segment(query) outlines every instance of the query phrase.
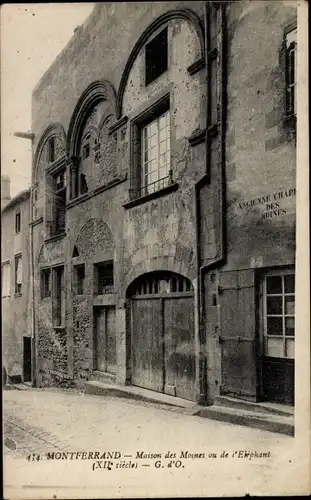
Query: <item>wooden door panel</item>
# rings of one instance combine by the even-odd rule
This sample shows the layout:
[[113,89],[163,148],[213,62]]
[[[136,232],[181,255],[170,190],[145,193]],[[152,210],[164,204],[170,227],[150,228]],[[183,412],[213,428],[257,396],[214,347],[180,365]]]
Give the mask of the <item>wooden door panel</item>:
[[136,299],[132,300],[131,328],[132,336],[132,384],[159,392],[163,392],[163,368],[164,364],[163,347],[163,339],[162,304],[161,299]]
[[107,372],[112,374],[116,373],[116,332],[115,311],[115,307],[107,307],[106,310],[106,352]]
[[221,333],[219,338],[221,347],[221,369],[222,373],[221,390],[221,394],[228,394],[247,399],[256,400],[257,394],[255,329],[255,297],[254,274],[253,270],[248,271],[239,271],[224,272],[220,274],[220,293],[219,297],[220,303]]
[[96,366],[97,370],[101,371],[106,372],[107,367],[106,362],[106,317],[104,308],[96,308],[96,333],[95,331],[96,337]]
[[164,300],[164,328],[165,350],[165,392],[171,394],[175,393],[176,396],[191,400],[195,400],[195,364],[194,331],[194,306],[192,297],[182,298],[173,298],[171,297]]
[[104,307],[96,308],[95,317],[95,323],[96,327],[95,331],[96,337],[96,366],[99,371],[110,373],[116,373],[116,342],[115,319],[115,307]]
[[248,397],[252,399],[255,397],[254,390],[256,386],[256,373],[255,369],[249,367],[250,361],[255,360],[254,343],[252,339],[248,340],[230,338],[232,339],[223,339],[221,343],[222,349],[222,381],[221,388],[223,394],[227,394],[235,396]]

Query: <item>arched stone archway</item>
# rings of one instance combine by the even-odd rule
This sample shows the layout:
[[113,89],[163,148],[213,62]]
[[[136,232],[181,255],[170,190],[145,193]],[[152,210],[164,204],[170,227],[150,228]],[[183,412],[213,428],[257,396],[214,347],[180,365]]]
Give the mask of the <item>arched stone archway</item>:
[[72,247],[71,254],[74,258],[73,252],[74,253],[75,246],[81,260],[88,260],[96,254],[106,255],[105,254],[113,251],[114,247],[114,238],[110,228],[101,218],[93,218],[84,223],[79,231],[76,239]]
[[128,353],[128,361],[131,368],[131,383],[137,386],[190,400],[195,401],[195,331],[194,308],[194,289],[190,280],[179,274],[168,271],[155,271],[138,277],[129,286],[127,290],[128,315],[127,322],[127,345],[131,346]]

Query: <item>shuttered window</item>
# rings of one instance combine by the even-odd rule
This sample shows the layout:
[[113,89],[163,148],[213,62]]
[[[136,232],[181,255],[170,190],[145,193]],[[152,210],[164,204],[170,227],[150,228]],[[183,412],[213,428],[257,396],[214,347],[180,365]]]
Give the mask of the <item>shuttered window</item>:
[[1,277],[2,293],[2,297],[6,297],[10,295],[10,279],[11,275],[10,270],[10,263],[8,262],[9,263],[4,263],[1,267]]
[[16,255],[15,258],[15,294],[21,294],[22,292],[22,281],[23,283],[22,276],[23,272],[22,267],[22,256],[20,255]]

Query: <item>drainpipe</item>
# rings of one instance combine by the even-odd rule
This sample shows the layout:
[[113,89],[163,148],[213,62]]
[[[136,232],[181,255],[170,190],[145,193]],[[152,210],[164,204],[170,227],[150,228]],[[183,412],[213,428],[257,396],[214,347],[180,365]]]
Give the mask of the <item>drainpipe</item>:
[[203,186],[209,182],[210,178],[210,139],[209,135],[211,103],[210,74],[209,61],[210,39],[210,27],[209,0],[204,3],[204,52],[206,72],[206,122],[205,126],[206,162],[205,175],[200,179],[196,185],[196,208],[197,220],[196,224],[197,236],[197,297],[198,317],[199,339],[199,398],[198,403],[204,405],[207,401],[207,369],[205,349],[204,309],[204,289],[204,275],[201,264],[201,252],[200,248],[201,244],[200,231],[201,226],[200,203],[200,191]]
[[[197,261],[199,326],[200,359],[199,364],[200,394],[200,399],[209,405],[208,397],[207,374],[207,366],[205,352],[205,327],[204,323],[205,315],[205,292],[204,277],[207,272],[218,267],[225,261],[226,249],[225,203],[225,180],[224,173],[225,151],[224,141],[225,137],[226,115],[226,66],[225,59],[226,55],[224,46],[226,43],[225,37],[226,23],[226,16],[225,9],[227,2],[224,2],[207,0],[204,5],[204,28],[205,50],[206,80],[206,164],[205,175],[200,179],[196,185],[197,241]],[[216,134],[220,134],[222,143],[221,148],[221,170],[222,192],[221,208],[222,218],[222,228],[221,235],[223,243],[220,255],[213,261],[201,266],[200,249],[200,189],[205,185],[210,183],[211,167],[211,144]],[[221,104],[221,115],[218,120],[217,124],[212,123],[211,118],[212,105],[211,100],[212,95],[211,90],[211,62],[217,57],[221,57],[221,76],[222,84],[220,100]],[[221,11],[220,18],[223,39],[222,41],[221,54],[217,54],[217,49],[211,50],[211,41],[210,26],[211,22],[210,13],[211,6]]]
[[[31,268],[30,272],[31,276],[32,299],[31,314],[31,364],[32,372],[31,376],[32,382],[32,387],[36,387],[36,350],[35,327],[35,271],[34,256],[33,233],[33,223],[30,226],[30,258]],[[33,201],[33,190],[31,187],[31,195],[30,199],[31,201],[31,205],[30,209],[32,213]]]

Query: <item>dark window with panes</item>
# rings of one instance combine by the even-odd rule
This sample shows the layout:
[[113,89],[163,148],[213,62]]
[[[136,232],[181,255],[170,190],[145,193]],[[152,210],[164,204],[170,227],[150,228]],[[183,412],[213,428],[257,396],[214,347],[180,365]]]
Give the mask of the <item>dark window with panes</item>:
[[47,298],[51,296],[51,278],[50,280],[51,270],[49,269],[43,269],[40,274],[41,288],[41,299]]
[[66,212],[66,173],[64,170],[54,175],[53,179],[54,183],[54,225],[53,229],[55,230],[53,232],[55,235],[65,232]]
[[95,291],[98,295],[102,295],[112,293],[114,293],[114,279],[113,260],[104,262],[95,265]]
[[145,50],[145,82],[147,86],[149,84],[167,70],[168,66],[168,31],[166,27],[146,45]]
[[90,145],[91,144],[87,143],[83,146],[82,157],[83,161],[84,160],[88,158],[90,155]]
[[21,229],[21,213],[19,212],[18,211],[15,215],[15,233],[20,233]]
[[78,295],[82,295],[84,292],[85,269],[85,264],[80,264],[82,265],[78,265],[74,266],[75,276],[75,293]]
[[64,307],[65,303],[64,298],[64,266],[59,266],[54,268],[53,269],[53,326],[63,326],[64,322]]
[[296,108],[296,95],[297,73],[297,62],[296,58],[297,54],[297,44],[296,39],[297,35],[297,31],[296,29],[289,32],[286,36],[286,111],[287,115],[295,116],[297,111]]
[[55,161],[55,136],[48,141],[48,161],[51,163]]

